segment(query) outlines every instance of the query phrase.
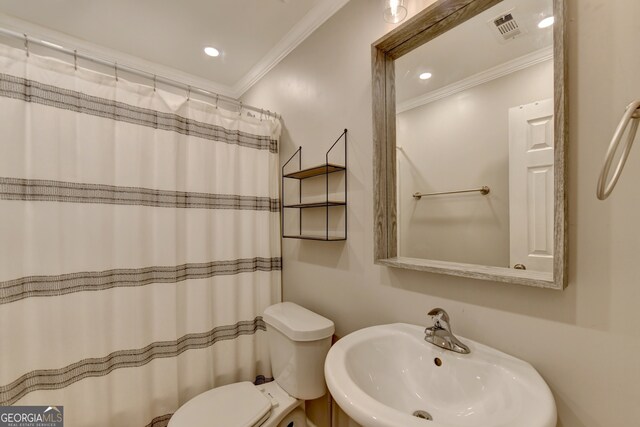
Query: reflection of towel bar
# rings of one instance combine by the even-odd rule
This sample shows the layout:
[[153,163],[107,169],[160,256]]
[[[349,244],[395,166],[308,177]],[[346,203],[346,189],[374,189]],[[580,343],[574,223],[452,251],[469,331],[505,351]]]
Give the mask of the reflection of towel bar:
[[420,201],[421,197],[441,195],[456,194],[462,193],[479,192],[483,195],[489,194],[490,190],[489,186],[484,186],[479,188],[453,191],[440,192],[430,193],[421,193],[417,192],[413,194],[413,197]]
[[[615,132],[612,140],[607,151],[606,157],[599,178],[597,188],[597,195],[598,199],[603,200],[607,198],[613,190],[619,178],[627,160],[637,132],[640,121],[640,99],[628,105],[625,113]],[[631,123],[628,136],[626,142],[623,147],[618,163],[610,180],[607,183],[607,178],[614,158],[623,135],[630,122]]]

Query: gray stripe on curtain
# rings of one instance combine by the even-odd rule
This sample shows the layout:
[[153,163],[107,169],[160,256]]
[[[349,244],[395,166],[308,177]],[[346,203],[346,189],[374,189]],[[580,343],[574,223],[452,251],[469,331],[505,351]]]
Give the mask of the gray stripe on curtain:
[[91,203],[129,205],[138,205],[156,207],[250,210],[264,210],[274,212],[279,212],[279,200],[266,197],[174,191],[150,189],[139,187],[130,187],[68,182],[47,180],[38,180],[4,177],[0,177],[0,199],[9,200],[34,201],[47,201],[81,203]]
[[277,153],[277,141],[266,136],[256,135],[240,131],[226,129],[222,127],[186,118],[176,114],[160,112],[86,94],[79,92],[41,83],[36,81],[0,73],[0,96],[39,104],[128,123],[194,136],[201,138]]
[[235,339],[242,335],[252,335],[259,331],[267,331],[263,318],[259,316],[249,321],[241,321],[233,325],[215,327],[208,332],[187,334],[174,341],[164,341],[154,342],[143,348],[115,351],[104,357],[98,358],[88,358],[59,369],[34,370],[23,375],[11,383],[0,387],[0,405],[11,405],[32,391],[61,389],[85,378],[104,376],[117,369],[143,366],[155,359],[176,357],[187,350],[208,348],[219,341]]
[[232,275],[248,272],[281,270],[282,264],[280,257],[266,258],[256,257],[251,258],[201,263],[191,263],[174,266],[156,266],[134,269],[116,269],[94,272],[79,272],[60,275],[31,276],[0,282],[0,304],[5,304],[32,297],[44,297],[57,296],[79,292],[104,290],[119,287],[132,287],[143,286],[154,283],[176,283],[191,279],[199,279],[222,275]]

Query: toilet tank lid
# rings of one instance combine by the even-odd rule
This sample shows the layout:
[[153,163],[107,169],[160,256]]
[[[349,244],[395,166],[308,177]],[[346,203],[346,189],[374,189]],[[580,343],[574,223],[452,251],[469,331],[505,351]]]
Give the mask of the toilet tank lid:
[[266,309],[263,316],[264,321],[270,326],[278,330],[294,341],[313,341],[323,339],[332,336],[335,330],[334,325],[332,321],[294,303],[288,302],[283,302],[271,306]]

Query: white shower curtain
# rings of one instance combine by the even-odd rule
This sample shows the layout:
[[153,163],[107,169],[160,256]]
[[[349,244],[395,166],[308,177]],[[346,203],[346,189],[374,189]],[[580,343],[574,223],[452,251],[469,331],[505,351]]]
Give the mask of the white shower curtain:
[[163,426],[178,407],[193,396],[208,389],[240,380],[265,381],[271,376],[262,311],[278,300],[281,276],[277,139],[281,130],[278,122],[242,116],[186,97],[81,68],[53,59],[2,46],[0,50],[0,405],[64,405],[65,426]]

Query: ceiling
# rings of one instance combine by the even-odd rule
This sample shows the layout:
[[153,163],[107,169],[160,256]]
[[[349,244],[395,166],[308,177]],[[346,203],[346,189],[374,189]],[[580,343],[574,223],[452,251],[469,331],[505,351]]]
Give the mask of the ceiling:
[[[15,28],[35,24],[38,31],[56,39],[51,41],[69,42],[68,37],[99,46],[194,76],[215,83],[215,90],[230,96],[238,97],[291,50],[349,0],[168,0],[0,0],[0,12],[5,18],[0,24],[9,21],[14,28],[26,32],[34,28]],[[202,50],[207,46],[213,46],[222,52],[218,58],[207,57]]]
[[[552,27],[540,29],[536,26],[543,17],[552,15],[552,0],[505,0],[498,4],[395,61],[396,69],[396,99],[398,104],[411,105],[412,100],[425,97],[434,92],[490,69],[501,65],[513,59],[522,57],[552,46],[553,40]],[[498,16],[513,9],[514,18],[524,30],[524,34],[505,43],[488,23]],[[419,75],[425,72],[432,73],[432,78],[420,81]]]

